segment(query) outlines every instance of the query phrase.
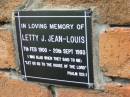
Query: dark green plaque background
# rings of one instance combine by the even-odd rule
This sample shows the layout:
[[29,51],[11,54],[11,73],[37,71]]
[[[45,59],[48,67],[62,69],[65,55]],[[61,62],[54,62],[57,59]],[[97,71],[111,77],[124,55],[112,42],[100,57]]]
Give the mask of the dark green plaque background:
[[[15,13],[16,29],[18,48],[20,61],[21,69],[22,74],[26,80],[37,81],[46,83],[63,85],[76,86],[92,88],[93,86],[94,79],[93,78],[93,73],[92,52],[92,42],[91,37],[92,39],[91,22],[91,12],[87,11],[19,11]],[[21,24],[69,24],[73,24],[75,25],[73,29],[64,29],[66,30],[60,29],[37,29],[21,28]],[[59,43],[57,42],[47,42],[49,35],[59,35],[64,37],[64,39],[67,35],[68,37],[73,36],[84,36],[86,41],[84,42],[86,43],[67,43],[65,39],[64,41]],[[29,64],[28,64],[24,61],[30,61],[50,63],[65,64],[71,65],[72,64],[76,66],[79,65],[88,67],[84,70],[80,70],[67,68],[57,68],[44,66],[40,66]],[[52,60],[47,60],[31,59],[27,56],[30,55],[37,55],[45,57],[43,56],[59,57],[64,58],[62,57],[73,58],[79,58],[83,61],[81,63],[73,62],[66,62],[60,61],[60,62]],[[69,54],[63,54],[53,53],[53,48],[58,48],[62,50],[65,49],[70,49],[77,50],[77,49],[86,51],[86,55]],[[37,34],[40,38],[43,34],[47,40],[43,42],[39,41],[24,41],[22,40],[22,36],[26,34]],[[27,52],[23,50],[23,47],[31,47],[43,47],[48,49],[48,52],[46,53],[33,52],[29,51]],[[79,76],[74,76],[66,75],[67,71],[78,72],[83,72],[88,75],[83,77]],[[78,24],[84,24],[84,28],[81,30],[77,30],[76,25]]]

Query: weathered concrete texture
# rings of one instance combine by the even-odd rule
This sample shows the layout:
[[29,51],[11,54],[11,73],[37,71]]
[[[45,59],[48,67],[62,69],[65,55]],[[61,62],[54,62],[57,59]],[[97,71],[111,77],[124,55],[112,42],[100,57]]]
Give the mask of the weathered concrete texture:
[[52,97],[51,93],[47,88],[43,87],[41,87],[38,85],[33,84],[18,80],[13,80],[8,78],[8,75],[6,75],[2,73],[0,73],[0,97]]
[[0,0],[0,24],[1,24],[11,21],[12,14],[13,10],[14,12],[16,8],[21,6],[25,1],[26,0]]
[[[74,6],[81,5],[81,4],[94,3],[101,1],[99,0],[72,0],[74,1],[70,0],[47,0],[48,3],[52,4],[52,6],[59,5],[59,6],[62,5],[68,5],[73,7]],[[46,0],[42,0],[44,1]]]
[[106,84],[105,91],[111,93],[111,94],[120,95],[122,97],[130,97],[130,84],[122,85],[118,85],[114,83],[112,83],[107,85]]
[[16,67],[15,58],[14,48],[13,39],[12,33],[10,32],[6,29],[0,29],[0,69],[4,69],[15,68]]
[[57,92],[57,97],[123,97],[121,96],[112,94],[105,92],[95,91],[97,90],[93,91],[95,90],[80,89],[76,89],[64,88],[58,88],[56,92]]
[[130,28],[114,28],[112,29],[112,28],[103,33],[101,33],[99,42],[99,46],[100,60],[99,58],[100,62],[100,65],[102,69],[108,77],[109,76],[118,77],[122,78],[126,78],[130,79]]
[[96,21],[100,23],[111,24],[116,24],[121,25],[126,24],[130,24],[130,0],[42,0],[43,4],[43,8],[50,9],[55,9],[53,8],[60,9],[84,9],[91,8],[95,14],[95,15],[97,19]]
[[100,15],[102,16],[101,18],[102,22],[112,24],[119,24],[117,25],[122,24],[130,24],[130,0],[102,0],[102,2],[100,6],[99,5]]

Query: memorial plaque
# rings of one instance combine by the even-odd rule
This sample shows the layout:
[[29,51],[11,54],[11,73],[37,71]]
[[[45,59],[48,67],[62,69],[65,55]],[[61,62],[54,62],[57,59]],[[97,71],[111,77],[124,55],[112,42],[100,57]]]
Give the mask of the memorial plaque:
[[47,83],[60,85],[77,86],[82,87],[93,88],[94,83],[93,74],[92,52],[92,41],[91,20],[91,12],[89,11],[16,11],[15,14],[16,31],[18,47],[20,63],[21,67],[21,72],[24,77],[26,80],[42,82]]

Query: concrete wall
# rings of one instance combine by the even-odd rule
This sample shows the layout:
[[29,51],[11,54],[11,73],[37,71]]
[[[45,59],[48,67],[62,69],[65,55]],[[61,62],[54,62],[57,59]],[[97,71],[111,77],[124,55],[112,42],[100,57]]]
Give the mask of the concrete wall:
[[[1,0],[0,3],[0,97],[105,97],[130,97],[130,40],[130,0]],[[24,81],[20,73],[17,55],[15,44],[16,39],[13,34],[16,33],[14,29],[15,28],[13,23],[14,21],[13,12],[17,10],[80,10],[84,10],[91,9],[93,12],[93,48],[94,66],[95,86],[95,90],[77,88],[73,87],[57,86],[50,86],[49,84],[37,83],[39,82]]]

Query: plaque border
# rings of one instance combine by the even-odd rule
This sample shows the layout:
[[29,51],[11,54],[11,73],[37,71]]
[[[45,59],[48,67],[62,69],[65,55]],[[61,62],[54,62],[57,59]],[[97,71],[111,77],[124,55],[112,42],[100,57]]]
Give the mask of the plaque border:
[[[25,80],[28,80],[28,78],[41,79],[52,81],[66,82],[79,84],[88,85],[88,88],[93,88],[94,86],[94,81],[93,69],[92,70],[92,73],[91,74],[93,75],[92,77],[93,83],[90,82],[90,71],[88,70],[90,69],[89,64],[89,57],[87,52],[86,56],[87,60],[87,65],[86,63],[87,67],[87,69],[88,77],[87,75],[88,81],[89,82],[86,82],[73,81],[65,80],[55,79],[49,78],[39,77],[31,76],[27,76],[25,63],[24,62],[24,55],[22,45],[22,41],[21,37],[22,39],[21,35],[22,33],[20,25],[21,21],[20,18],[27,18],[29,17],[34,18],[38,18],[36,17],[41,18],[45,18],[43,17],[52,18],[50,17],[59,18],[65,18],[63,17],[68,18],[74,18],[72,17],[79,18],[84,18],[85,29],[84,34],[85,32],[85,37],[87,37],[86,40],[86,45],[85,43],[86,48],[86,52],[90,51],[88,50],[89,48],[87,44],[88,40],[88,31],[87,27],[88,29],[87,23],[87,19],[93,17],[90,15],[86,15],[88,11],[86,10],[76,10],[78,11],[82,11],[84,12],[84,16],[24,16],[20,15],[20,12],[24,12],[22,11],[16,11],[15,14],[15,18],[19,19],[18,20],[18,29],[20,33],[19,36],[20,34],[20,45],[22,53],[21,56],[22,54],[22,64],[19,66],[23,65],[24,73],[22,76]],[[92,59],[91,59],[92,61],[91,68],[94,68],[93,67],[93,62],[92,53],[91,51],[91,55],[90,55]],[[67,11],[74,11],[72,10],[64,10]],[[92,42],[92,36],[90,41]],[[92,49],[92,43],[90,48]],[[53,11],[58,11],[56,10],[50,10]],[[43,12],[45,11],[44,9]],[[91,33],[92,35],[92,30]],[[17,12],[17,16],[16,14]]]

